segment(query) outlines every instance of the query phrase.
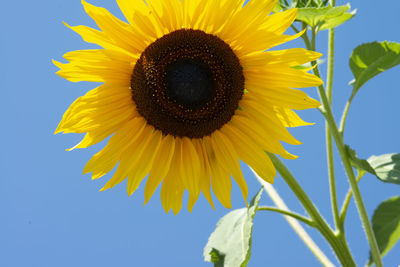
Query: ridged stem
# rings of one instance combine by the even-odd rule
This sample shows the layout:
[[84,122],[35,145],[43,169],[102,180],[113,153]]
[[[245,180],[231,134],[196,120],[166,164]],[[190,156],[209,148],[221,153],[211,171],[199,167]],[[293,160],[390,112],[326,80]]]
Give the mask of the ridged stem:
[[354,97],[351,97],[347,102],[343,112],[340,124],[339,131],[341,135],[343,135],[345,126],[345,124],[347,117],[350,106],[352,102],[352,98]]
[[289,216],[310,226],[311,227],[315,227],[315,225],[313,221],[299,214],[288,210],[284,210],[279,208],[266,206],[260,206],[256,209],[259,211],[270,211],[284,215]]
[[285,181],[296,196],[307,212],[314,223],[315,223],[316,227],[325,238],[331,246],[343,266],[356,266],[354,260],[350,251],[346,243],[341,239],[336,236],[325,220],[321,215],[308,196],[294,177],[291,173],[281,161],[273,154],[268,154],[275,167]]
[[[332,139],[329,126],[325,121],[326,141],[327,161],[328,167],[328,171],[330,190],[331,203],[335,226],[339,233],[344,229],[340,229],[340,218],[337,198],[334,162],[333,148]],[[334,28],[329,30],[328,49],[328,56],[327,79],[327,83],[326,91],[329,105],[332,106],[332,92],[333,84],[334,62],[334,45],[335,35]],[[335,5],[334,1],[332,1],[331,5]]]
[[[333,267],[335,266],[323,252],[319,248],[297,220],[293,218],[286,215],[283,215],[289,224],[310,250],[323,265],[327,267]],[[285,203],[273,186],[265,181],[260,177],[252,170],[254,174],[262,185],[265,191],[270,197],[274,203],[279,209],[289,211],[289,210]]]
[[[350,188],[349,191],[347,193],[341,209],[340,216],[340,220],[341,228],[345,229],[344,228],[345,220],[349,204],[352,197],[352,191]],[[365,173],[366,172],[359,172],[356,179],[358,184],[358,182],[359,182]]]

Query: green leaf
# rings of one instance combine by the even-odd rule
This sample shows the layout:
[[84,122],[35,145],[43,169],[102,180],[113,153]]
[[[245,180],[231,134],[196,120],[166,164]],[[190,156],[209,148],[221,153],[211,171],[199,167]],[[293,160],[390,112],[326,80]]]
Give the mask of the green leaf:
[[[335,28],[349,20],[355,16],[357,11],[355,8],[353,11],[346,13],[348,12],[344,12],[344,13],[340,15],[326,20],[319,28],[319,30],[324,30],[328,29]],[[350,9],[350,6],[349,7]]]
[[400,154],[386,154],[378,156],[372,156],[366,160],[358,158],[357,153],[346,144],[345,148],[352,165],[354,167],[360,172],[362,171],[370,173],[374,175],[379,179],[384,182],[396,184],[400,184]]
[[328,2],[330,0],[292,0],[291,6],[295,8],[310,7],[320,7],[325,6]]
[[225,255],[219,252],[217,249],[213,248],[211,252],[209,253],[211,257],[211,262],[215,264],[213,265],[216,267],[224,267],[224,263]]
[[[372,225],[381,255],[382,257],[388,253],[393,247],[400,238],[400,197],[396,196],[389,199],[381,203],[378,207],[374,212],[372,219]],[[372,258],[370,255],[369,265],[372,264]]]
[[398,184],[400,185],[400,154],[386,154],[378,156],[372,156],[367,160],[370,165],[374,170],[377,177],[384,182]]
[[400,64],[400,43],[383,41],[385,42],[374,42],[363,44],[355,48],[352,53],[350,59],[349,64],[354,76],[354,80],[350,82],[353,86],[353,90],[352,97],[356,94],[361,86],[369,80],[380,73],[395,66]]
[[[242,267],[246,266],[251,256],[252,231],[253,225],[253,220],[257,210],[263,189],[261,189],[252,200],[248,208],[237,209],[230,212],[228,214],[221,218],[216,227],[215,231],[211,234],[207,243],[204,249],[204,257],[205,261],[212,262],[217,266]],[[216,265],[222,263],[224,265]]]
[[359,172],[364,171],[365,173],[365,171],[370,173],[376,175],[375,171],[367,160],[358,158],[357,154],[356,154],[355,150],[351,149],[348,145],[345,145],[345,148],[350,159],[352,166],[356,168]]
[[273,12],[278,12],[284,10],[286,10],[292,8],[298,8],[313,7],[320,8],[326,6],[329,2],[329,0],[294,0],[290,1],[286,0],[279,0],[273,10]]
[[350,4],[346,5],[333,7],[330,6],[321,8],[314,7],[298,8],[298,14],[296,20],[304,22],[313,28],[315,28],[319,31],[336,27],[350,19],[356,14],[356,9],[350,12],[346,12],[350,9]]

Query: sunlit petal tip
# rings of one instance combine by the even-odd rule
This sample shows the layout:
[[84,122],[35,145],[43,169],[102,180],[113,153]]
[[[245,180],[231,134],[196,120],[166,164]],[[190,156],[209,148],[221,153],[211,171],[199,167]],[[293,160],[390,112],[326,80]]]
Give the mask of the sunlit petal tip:
[[65,25],[63,26],[65,26],[69,29],[75,31],[74,28],[75,27],[70,25],[66,22],[64,21],[61,23]]
[[53,59],[52,58],[52,63],[60,69],[61,69],[63,65],[64,64],[60,62]]
[[298,37],[302,36],[306,31],[308,29],[304,29],[300,31],[299,32],[299,33],[295,35],[298,35]]
[[311,98],[309,98],[308,101],[311,106],[310,108],[317,108],[321,106],[322,105],[318,100]]
[[[296,159],[299,157],[296,155],[294,155],[290,153],[285,151],[284,153],[280,153],[279,155],[284,158],[287,159]],[[296,145],[295,143],[294,145]]]
[[99,190],[101,192],[108,190],[106,189],[110,189],[108,188],[104,187]]
[[243,198],[246,206],[248,209],[248,201],[247,200],[248,196],[245,197],[247,198]]
[[285,13],[287,17],[292,18],[293,22],[296,18],[298,13],[298,8],[293,8],[289,9],[281,12],[284,13]]
[[58,127],[57,127],[55,131],[54,130],[54,135],[59,134],[57,133],[61,133],[64,131]]
[[78,143],[78,144],[70,148],[66,149],[66,151],[72,151],[78,148],[81,148],[79,147],[80,143]]
[[150,199],[146,199],[146,196],[145,199],[142,205],[143,208],[146,204],[148,204]]
[[313,57],[312,60],[315,60],[320,58],[324,55],[323,54],[315,51],[310,51]]
[[294,141],[293,145],[300,145],[304,143],[302,142],[297,139],[295,139],[295,143]]
[[323,80],[318,77],[314,76],[316,77],[315,81],[316,79],[316,86],[319,86],[324,84]]
[[198,198],[198,194],[197,196],[192,196],[194,195],[189,194],[188,206],[187,207],[189,212],[192,212],[194,206]]
[[171,207],[167,207],[164,203],[165,202],[162,202],[163,206],[163,208],[166,214],[168,214],[171,209]]
[[[173,212],[175,216],[177,216],[180,210],[181,209],[178,210],[174,210],[173,208]],[[167,211],[167,213],[168,213],[168,212]]]
[[258,176],[261,178],[265,181],[271,184],[274,184],[276,175],[272,176]]
[[213,203],[211,202],[212,203],[209,202],[210,205],[215,212],[215,208]]
[[[190,213],[192,212],[194,206],[194,202],[193,204],[188,204],[187,208]],[[176,214],[175,213],[175,215],[176,215]]]
[[84,0],[81,0],[81,4],[85,7],[86,6],[91,6],[91,4],[90,4]]
[[85,174],[89,173],[93,171],[93,168],[94,164],[92,163],[94,159],[94,157],[92,157],[85,165],[83,169],[83,174]]
[[146,182],[146,186],[144,195],[144,201],[143,205],[146,205],[150,200],[153,194],[153,192],[150,194],[146,192],[147,191],[146,189],[148,184]]

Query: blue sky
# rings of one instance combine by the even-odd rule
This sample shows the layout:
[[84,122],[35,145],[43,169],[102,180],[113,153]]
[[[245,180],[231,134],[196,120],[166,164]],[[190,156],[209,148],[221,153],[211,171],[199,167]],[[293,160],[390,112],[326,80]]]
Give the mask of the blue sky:
[[[73,84],[55,75],[57,68],[51,63],[51,59],[60,60],[63,54],[72,50],[93,48],[61,23],[65,21],[72,25],[94,25],[77,0],[44,0],[40,1],[5,1],[2,6],[0,46],[1,50],[0,85],[2,99],[0,107],[1,132],[0,179],[0,266],[21,266],[28,267],[59,266],[212,266],[203,261],[203,248],[217,221],[229,211],[217,203],[215,212],[202,196],[190,214],[185,208],[176,216],[163,212],[158,192],[144,208],[143,185],[131,198],[126,195],[126,182],[106,192],[98,192],[108,177],[93,182],[88,175],[82,175],[82,169],[91,156],[102,147],[104,143],[88,149],[66,152],[65,149],[77,143],[83,137],[79,135],[52,135],[63,113],[74,100],[96,86],[89,83]],[[359,156],[366,158],[373,154],[400,152],[398,113],[398,101],[400,94],[398,78],[400,70],[397,66],[365,84],[351,107],[344,140],[358,151]],[[353,48],[364,42],[390,40],[400,42],[400,31],[398,27],[400,2],[392,0],[377,5],[375,1],[353,0],[351,5],[358,10],[357,17],[337,29],[337,42],[334,91],[334,113],[338,118],[351,91],[348,82],[353,78],[348,65],[348,58]],[[285,145],[289,151],[300,156],[298,160],[285,162],[314,201],[327,220],[332,224],[326,170],[324,143],[324,122],[317,109],[298,112],[306,121],[317,122],[314,126],[292,129],[292,133],[305,144],[298,146]],[[275,214],[261,212],[256,215],[253,241],[253,256],[248,266],[319,266],[318,262],[282,218]],[[399,195],[400,188],[395,185],[384,184],[367,174],[360,184],[369,215],[380,202],[392,196]],[[346,224],[348,241],[357,263],[363,265],[368,256],[368,248],[355,207],[352,202]],[[299,204],[281,179],[277,177],[275,186],[292,209],[304,214]],[[337,159],[339,200],[343,198],[348,186],[341,165]],[[123,18],[114,0],[93,0],[89,3],[106,7],[118,17]],[[385,266],[397,266],[400,262],[400,244],[384,260]],[[243,164],[251,196],[259,190],[259,184]],[[333,261],[333,255],[325,242],[315,231],[308,229],[311,235]],[[235,184],[232,195],[234,209],[244,206],[240,191]],[[322,32],[317,50],[325,53],[327,33]],[[307,88],[307,93],[317,99],[316,88]],[[271,202],[265,194],[262,199],[263,204],[270,206]],[[299,40],[283,47],[303,46]]]

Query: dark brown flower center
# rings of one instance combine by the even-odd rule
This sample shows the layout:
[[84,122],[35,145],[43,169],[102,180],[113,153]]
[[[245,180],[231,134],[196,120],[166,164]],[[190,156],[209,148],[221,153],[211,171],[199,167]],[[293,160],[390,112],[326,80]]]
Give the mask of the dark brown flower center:
[[199,30],[193,30],[181,29],[168,34],[160,38],[147,47],[135,65],[131,79],[132,96],[139,113],[145,118],[148,123],[164,133],[180,137],[199,138],[206,136],[219,129],[230,120],[237,108],[244,91],[244,76],[239,60],[228,44],[217,37]]

